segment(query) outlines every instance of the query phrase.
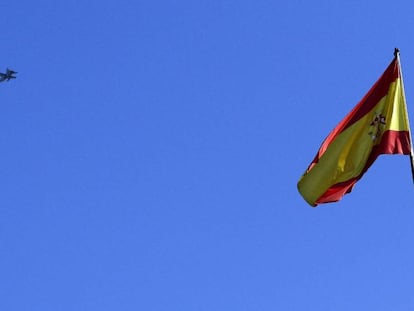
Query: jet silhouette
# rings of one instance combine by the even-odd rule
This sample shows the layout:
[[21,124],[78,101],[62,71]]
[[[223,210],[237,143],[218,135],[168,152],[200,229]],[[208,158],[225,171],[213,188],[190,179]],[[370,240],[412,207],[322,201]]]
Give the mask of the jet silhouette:
[[9,69],[8,67],[6,70],[6,73],[0,73],[0,82],[9,81],[10,79],[14,79],[17,78],[13,75],[18,73],[14,71]]

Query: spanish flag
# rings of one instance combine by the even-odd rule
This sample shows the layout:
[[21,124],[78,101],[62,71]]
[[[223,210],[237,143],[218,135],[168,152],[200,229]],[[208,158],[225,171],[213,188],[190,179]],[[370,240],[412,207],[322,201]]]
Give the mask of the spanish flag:
[[411,156],[411,166],[413,170],[413,156],[410,129],[407,111],[398,49],[395,49],[394,58],[383,74],[362,99],[352,110],[333,130],[323,142],[314,159],[297,184],[299,192],[310,205],[315,206],[321,203],[326,203],[338,201],[346,194],[352,191],[355,184],[369,168],[380,154],[402,154]]

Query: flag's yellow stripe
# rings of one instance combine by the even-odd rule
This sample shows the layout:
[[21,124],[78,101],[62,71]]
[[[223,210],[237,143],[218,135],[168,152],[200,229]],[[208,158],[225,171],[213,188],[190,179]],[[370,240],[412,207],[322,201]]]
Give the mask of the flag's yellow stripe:
[[385,116],[385,123],[381,128],[381,134],[388,130],[408,131],[408,118],[406,114],[405,103],[402,87],[401,80],[397,79],[390,85],[388,93],[363,117],[340,133],[329,146],[317,163],[302,178],[298,184],[298,188],[302,195],[309,204],[314,205],[317,200],[333,185],[338,183],[347,181],[360,175],[363,170],[374,145],[380,141],[381,137],[374,137],[376,133],[376,127],[371,125],[376,116],[380,115]]
[[409,125],[405,98],[401,79],[399,78],[393,83],[391,83],[390,88],[388,94],[390,94],[386,97],[385,110],[385,114],[388,118],[386,126],[386,130],[405,131],[409,131]]

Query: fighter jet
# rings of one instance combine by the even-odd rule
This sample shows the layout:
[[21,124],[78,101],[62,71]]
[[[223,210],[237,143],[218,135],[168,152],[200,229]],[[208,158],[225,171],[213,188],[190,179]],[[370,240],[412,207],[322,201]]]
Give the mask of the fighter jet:
[[17,78],[13,75],[18,73],[14,71],[9,69],[8,67],[6,70],[6,73],[0,73],[0,82],[9,81],[10,79],[14,79]]

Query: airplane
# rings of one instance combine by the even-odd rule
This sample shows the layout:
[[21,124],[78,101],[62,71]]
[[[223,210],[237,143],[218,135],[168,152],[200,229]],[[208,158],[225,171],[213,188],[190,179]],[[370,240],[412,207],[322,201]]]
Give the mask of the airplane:
[[9,81],[10,79],[14,79],[17,78],[13,75],[18,73],[14,71],[9,69],[10,68],[7,68],[6,73],[0,73],[0,82]]

